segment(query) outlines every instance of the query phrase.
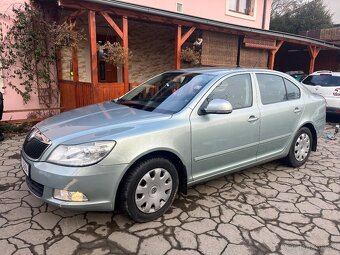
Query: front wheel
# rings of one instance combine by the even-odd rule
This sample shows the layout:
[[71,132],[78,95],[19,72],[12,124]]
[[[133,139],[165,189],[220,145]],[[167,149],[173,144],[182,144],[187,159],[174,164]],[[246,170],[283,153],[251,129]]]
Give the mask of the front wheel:
[[144,222],[153,220],[159,217],[167,211],[172,204],[178,189],[178,174],[176,169],[172,162],[164,158],[151,158],[141,162],[132,169],[123,180],[123,184],[120,195],[120,204],[123,210],[127,212],[132,219],[138,222]]
[[294,167],[298,167],[304,164],[307,160],[310,154],[313,140],[312,135],[309,129],[305,127],[302,127],[295,136],[288,155],[286,159],[288,164]]

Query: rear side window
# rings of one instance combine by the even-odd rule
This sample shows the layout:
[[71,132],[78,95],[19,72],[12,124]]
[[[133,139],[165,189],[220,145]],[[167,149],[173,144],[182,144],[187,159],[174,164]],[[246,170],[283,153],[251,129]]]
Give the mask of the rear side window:
[[286,85],[287,99],[290,100],[299,99],[300,97],[300,90],[295,84],[290,81],[286,79],[284,79],[285,87]]
[[322,75],[309,75],[301,82],[304,84],[314,86],[318,85],[320,86],[329,87],[336,86],[340,86],[340,76]]

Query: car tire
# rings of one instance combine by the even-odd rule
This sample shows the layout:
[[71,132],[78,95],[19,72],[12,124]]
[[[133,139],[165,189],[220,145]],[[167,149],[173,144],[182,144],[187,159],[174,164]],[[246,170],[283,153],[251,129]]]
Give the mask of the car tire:
[[287,157],[286,156],[286,161],[290,166],[294,167],[298,167],[304,164],[307,160],[311,152],[312,145],[313,139],[311,132],[308,128],[304,127],[299,130],[295,136],[292,144],[291,145],[289,153]]
[[152,158],[141,161],[128,172],[123,181],[119,196],[120,208],[124,211],[134,220],[138,222],[145,222],[154,220],[161,216],[169,209],[173,202],[178,189],[178,184],[179,182],[177,170],[173,163],[167,159],[159,157],[157,158]]

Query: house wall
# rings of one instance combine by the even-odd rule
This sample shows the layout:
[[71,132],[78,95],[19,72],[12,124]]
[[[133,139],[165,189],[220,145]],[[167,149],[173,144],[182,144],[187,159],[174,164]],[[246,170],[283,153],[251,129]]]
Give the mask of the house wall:
[[[40,107],[36,88],[34,88],[32,95],[32,99],[25,105],[21,96],[16,93],[13,89],[7,86],[8,82],[7,78],[3,79],[0,76],[1,82],[0,80],[0,84],[7,88],[3,88],[4,104],[4,110],[6,111],[10,110],[33,109]],[[5,37],[8,30],[6,25],[11,26],[12,22],[13,13],[12,12],[13,7],[18,7],[24,3],[24,0],[15,0],[17,1],[9,0],[1,0],[0,9],[0,23],[2,23],[3,35],[4,33]],[[28,112],[24,112],[20,113],[5,113],[2,120],[21,119],[26,118]],[[15,84],[19,84],[21,80],[15,79],[11,79],[11,82]],[[5,71],[4,74],[6,76]]]
[[267,7],[266,16],[265,29],[269,29],[270,13],[272,0],[255,0],[255,4],[254,17],[232,13],[227,10],[229,5],[229,0],[202,0],[198,1],[188,0],[169,0],[165,1],[153,0],[120,0],[120,1],[165,10],[173,12],[177,12],[177,3],[181,3],[183,6],[183,14],[185,14],[199,17],[218,21],[245,26],[256,28],[262,28],[263,13],[264,5],[264,1],[267,1]]
[[175,65],[174,59],[175,45],[175,27],[151,23],[129,20],[129,49],[132,53],[132,57],[129,61],[129,83],[139,83],[160,73],[169,70],[174,69]]

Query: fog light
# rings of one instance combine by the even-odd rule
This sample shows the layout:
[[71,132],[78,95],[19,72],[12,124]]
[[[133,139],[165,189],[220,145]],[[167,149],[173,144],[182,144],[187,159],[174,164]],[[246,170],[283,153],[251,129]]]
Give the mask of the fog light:
[[83,202],[88,201],[88,198],[82,193],[78,191],[74,192],[69,191],[65,190],[54,189],[54,198],[57,199],[66,201],[79,202]]

